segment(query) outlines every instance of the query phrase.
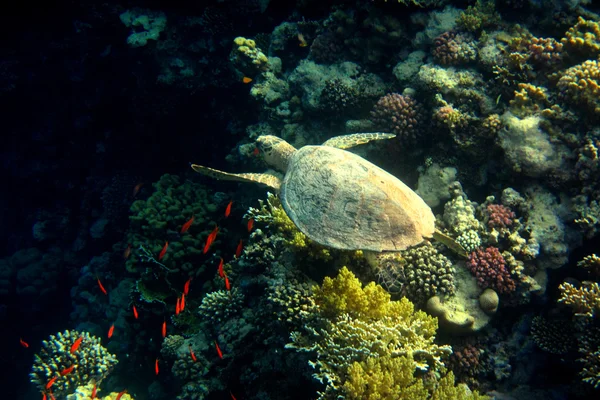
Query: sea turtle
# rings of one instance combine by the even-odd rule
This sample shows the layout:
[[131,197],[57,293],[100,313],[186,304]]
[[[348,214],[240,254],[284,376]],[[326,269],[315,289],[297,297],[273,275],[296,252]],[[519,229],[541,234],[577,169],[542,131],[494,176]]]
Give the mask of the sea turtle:
[[256,142],[267,163],[278,171],[270,170],[263,173],[229,173],[194,164],[190,165],[196,172],[218,179],[261,183],[279,192],[283,208],[300,231],[319,244],[336,249],[349,250],[367,250],[376,252],[404,250],[434,237],[460,253],[465,253],[461,246],[435,229],[435,217],[430,208],[419,196],[400,180],[372,163],[346,149],[375,140],[394,138],[394,134],[380,133],[360,133],[334,137],[319,145],[310,145],[297,149],[282,139],[271,135],[264,135],[257,138]]

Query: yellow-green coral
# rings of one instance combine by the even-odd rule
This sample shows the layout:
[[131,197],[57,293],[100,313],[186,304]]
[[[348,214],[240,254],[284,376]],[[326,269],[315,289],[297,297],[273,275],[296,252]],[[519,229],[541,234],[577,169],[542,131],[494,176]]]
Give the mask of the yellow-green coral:
[[[346,313],[352,317],[365,320],[381,318],[386,315],[391,311],[390,304],[396,302],[390,302],[391,295],[382,287],[372,282],[363,288],[361,282],[345,267],[343,267],[336,278],[325,277],[322,286],[314,288],[314,295],[316,304],[320,307],[322,313],[328,317],[334,317]],[[406,312],[406,309],[398,311]]]
[[[285,347],[316,353],[316,360],[310,361],[310,365],[317,370],[314,376],[326,385],[325,391],[321,393],[319,399],[337,399],[341,397],[351,399],[396,399],[400,398],[477,399],[477,394],[471,395],[466,386],[454,387],[454,378],[451,374],[447,379],[437,380],[436,376],[445,371],[443,360],[451,351],[451,347],[434,344],[434,338],[437,328],[437,320],[421,311],[415,311],[414,305],[405,297],[398,301],[391,301],[389,295],[379,286],[372,283],[365,286],[346,268],[342,268],[336,279],[326,278],[322,286],[314,289],[314,300],[322,317],[304,325],[305,333],[295,332],[291,335],[292,342]],[[432,379],[421,380],[424,373]]]
[[399,399],[422,400],[432,399],[441,400],[469,400],[487,399],[490,397],[480,395],[476,392],[471,392],[465,384],[455,385],[455,379],[452,371],[438,381],[434,380],[425,385],[423,380],[415,376],[412,367],[413,363],[410,357],[387,357],[372,357],[362,362],[355,362],[348,369],[348,377],[342,388],[345,393],[345,398],[352,400],[394,400]]
[[425,387],[422,379],[418,379],[414,375],[413,363],[410,357],[387,357],[370,357],[366,361],[353,363],[348,369],[347,373],[348,377],[342,388],[348,400],[363,400],[406,399],[417,400],[429,398],[429,393]]
[[[91,383],[84,386],[78,387],[74,393],[66,397],[67,400],[92,400],[91,396],[94,389],[94,384]],[[105,396],[100,396],[101,388],[97,387],[96,391],[96,395],[95,399],[102,400],[115,400],[119,394],[118,392],[113,392]],[[127,393],[125,393],[121,396],[120,400],[134,400],[134,397]]]
[[266,71],[269,66],[269,62],[268,58],[256,44],[254,40],[241,37],[234,38],[234,48],[231,54],[230,58],[236,68],[245,75],[254,75],[262,71]]

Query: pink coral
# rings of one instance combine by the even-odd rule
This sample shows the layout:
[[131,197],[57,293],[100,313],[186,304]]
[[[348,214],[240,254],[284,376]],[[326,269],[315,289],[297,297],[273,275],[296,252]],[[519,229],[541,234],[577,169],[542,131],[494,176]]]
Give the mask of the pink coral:
[[398,139],[404,142],[414,142],[418,135],[420,126],[424,118],[422,107],[414,98],[396,93],[392,93],[381,97],[371,112],[371,119],[377,128],[397,135]]
[[496,228],[503,229],[508,227],[512,225],[516,216],[514,212],[509,208],[503,205],[495,204],[489,204],[486,209],[487,213],[487,223],[490,228]]
[[467,266],[471,272],[476,278],[479,286],[483,288],[491,288],[495,290],[499,293],[508,293],[514,291],[516,287],[514,280],[511,278],[510,273],[506,266],[506,262],[497,247],[489,247],[484,250],[479,249],[471,253],[468,258]]

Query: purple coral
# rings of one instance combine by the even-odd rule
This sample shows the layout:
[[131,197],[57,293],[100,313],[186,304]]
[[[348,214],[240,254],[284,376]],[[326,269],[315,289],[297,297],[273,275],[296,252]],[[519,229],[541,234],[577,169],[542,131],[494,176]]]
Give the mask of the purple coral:
[[423,121],[423,112],[422,107],[414,98],[396,93],[391,93],[380,98],[371,112],[371,120],[377,128],[390,133],[395,133],[400,140],[404,142],[414,142],[419,134],[420,126]]
[[464,64],[475,60],[476,56],[476,51],[475,40],[470,34],[449,31],[442,34],[434,40],[432,54],[436,62],[442,65],[451,65]]
[[514,212],[509,208],[503,205],[495,204],[489,204],[486,209],[487,215],[487,223],[490,228],[495,228],[504,229],[512,225],[516,216]]
[[483,288],[491,288],[495,290],[499,293],[510,293],[516,289],[516,285],[510,274],[506,266],[506,262],[497,247],[489,247],[484,250],[479,249],[471,253],[468,258],[467,266],[471,272],[476,278],[479,286]]

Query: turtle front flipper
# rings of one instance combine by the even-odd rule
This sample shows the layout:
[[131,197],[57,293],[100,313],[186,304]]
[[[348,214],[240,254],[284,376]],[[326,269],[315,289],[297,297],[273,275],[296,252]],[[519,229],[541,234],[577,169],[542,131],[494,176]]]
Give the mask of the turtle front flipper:
[[282,175],[273,170],[269,170],[264,173],[230,173],[195,164],[190,165],[193,170],[201,174],[220,180],[224,180],[257,183],[265,185],[277,191],[279,191],[282,181]]
[[436,229],[433,234],[433,238],[443,244],[455,253],[460,256],[464,258],[468,257],[467,253],[463,246],[457,242],[451,237],[447,235]]
[[346,149],[370,142],[375,140],[392,139],[397,135],[388,133],[375,132],[373,133],[360,133],[338,136],[331,138],[322,144],[325,146],[333,147],[341,149]]

